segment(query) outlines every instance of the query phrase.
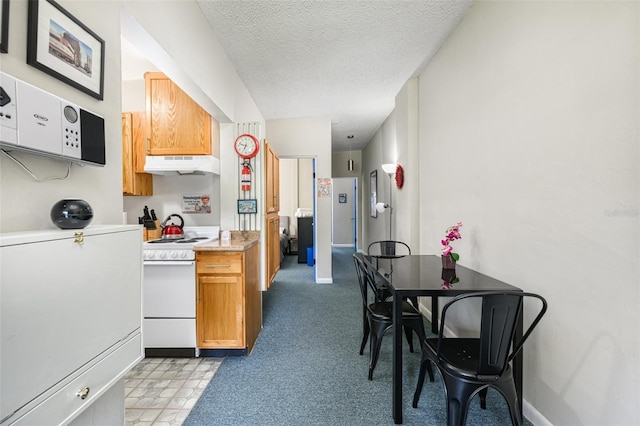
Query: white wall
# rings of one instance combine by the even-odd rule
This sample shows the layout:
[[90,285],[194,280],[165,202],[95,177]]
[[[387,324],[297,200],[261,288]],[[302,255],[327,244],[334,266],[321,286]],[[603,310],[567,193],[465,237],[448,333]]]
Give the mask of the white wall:
[[377,217],[371,217],[370,199],[371,189],[371,172],[377,170],[377,202],[389,203],[390,197],[390,184],[389,177],[381,168],[382,164],[397,162],[402,163],[397,154],[396,115],[395,110],[385,121],[362,153],[363,170],[362,197],[362,214],[363,228],[361,249],[366,250],[370,242],[389,239],[389,220],[394,220],[391,239],[403,239],[403,236],[398,236],[396,213],[399,209],[404,207],[396,203],[398,191],[393,190],[393,183],[391,188],[393,192],[394,212],[393,218],[386,209],[384,213],[377,213]]
[[420,158],[422,166],[421,214],[428,226],[422,233],[422,251],[435,254],[444,228],[458,220],[464,221],[463,239],[456,246],[462,264],[546,297],[551,308],[525,349],[525,399],[553,424],[631,425],[640,423],[640,390],[638,252],[640,72],[639,56],[640,2],[477,2],[420,78]]
[[312,209],[314,197],[313,190],[313,160],[308,158],[298,159],[298,204],[295,208],[303,208]]
[[[331,178],[331,123],[328,117],[317,117],[315,118],[306,118],[271,120],[266,121],[266,134],[268,140],[280,157],[312,157],[316,159],[316,178]],[[316,283],[332,283],[331,240],[331,197],[316,198],[316,204],[317,214],[314,220],[314,231],[316,239]]]
[[[72,166],[70,177],[64,180],[52,180],[39,183],[3,154],[0,154],[0,232],[55,228],[49,217],[51,206],[61,198],[78,197],[87,200],[93,208],[94,214],[93,224],[105,224],[122,223],[122,196],[120,90],[120,76],[119,7],[106,1],[97,6],[88,2],[64,1],[59,3],[105,40],[105,64],[104,101],[99,101],[26,64],[27,16],[28,1],[12,1],[10,9],[10,24],[9,53],[1,55],[0,70],[77,104],[104,117],[106,137],[106,164],[105,168],[90,166]],[[30,154],[15,153],[39,178],[61,177],[67,174],[67,163]]]
[[[351,150],[353,151],[335,152],[332,155],[332,170],[333,178],[346,177],[354,177],[358,179],[357,184],[357,199],[353,201],[357,203],[357,220],[356,224],[357,228],[357,248],[362,249],[363,216],[369,214],[368,205],[369,200],[368,195],[368,175],[364,179],[363,166],[363,154],[361,150]],[[348,171],[347,166],[347,161],[351,158],[354,162],[354,171]]]
[[[71,177],[62,181],[36,182],[4,155],[0,156],[0,231],[4,232],[21,230],[54,228],[48,216],[50,208],[59,199],[73,196],[85,199],[92,205],[94,212],[93,224],[121,223],[123,209],[121,159],[121,98],[120,67],[121,7],[164,51],[163,59],[170,58],[178,65],[168,73],[184,90],[217,118],[223,127],[231,121],[262,121],[261,115],[217,40],[216,36],[194,1],[141,2],[137,1],[97,1],[87,2],[60,0],[61,5],[105,40],[106,52],[104,101],[99,101],[26,64],[27,1],[11,1],[10,20],[9,54],[2,54],[1,70],[80,105],[105,117],[107,165],[103,168],[72,166]],[[66,163],[27,154],[15,154],[40,177],[62,176],[66,174]],[[233,133],[222,130],[221,151],[233,143]],[[235,162],[222,162],[221,173],[228,175],[235,173]],[[222,189],[221,204],[232,203],[235,207],[235,194],[226,198]],[[223,208],[222,219],[226,213]]]
[[280,158],[279,179],[280,177],[280,204],[280,216],[290,216],[290,235],[297,235],[295,223],[295,213],[298,206],[298,159],[286,159]]
[[[453,246],[461,256],[460,263],[523,289],[542,294],[549,301],[549,311],[525,347],[524,389],[525,415],[535,424],[640,425],[640,403],[639,267],[639,228],[640,8],[640,2],[533,2],[477,1],[419,78],[419,209],[413,213],[420,223],[419,252],[438,255],[444,230],[458,220],[463,221],[462,239]],[[399,105],[365,151],[365,174],[394,150],[404,151],[400,138],[402,122],[410,123],[412,111]],[[397,131],[398,141],[384,132],[392,125]],[[367,230],[371,239],[380,232],[376,225]]]

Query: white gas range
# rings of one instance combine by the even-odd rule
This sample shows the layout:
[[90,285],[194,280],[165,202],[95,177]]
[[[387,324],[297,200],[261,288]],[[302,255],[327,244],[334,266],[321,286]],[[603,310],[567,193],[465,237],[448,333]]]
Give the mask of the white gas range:
[[144,275],[143,296],[143,310],[144,320],[143,337],[146,356],[199,356],[196,344],[196,275],[194,246],[219,239],[219,226],[198,226],[196,227],[184,227],[184,236],[180,239],[164,239],[148,241],[143,244]]

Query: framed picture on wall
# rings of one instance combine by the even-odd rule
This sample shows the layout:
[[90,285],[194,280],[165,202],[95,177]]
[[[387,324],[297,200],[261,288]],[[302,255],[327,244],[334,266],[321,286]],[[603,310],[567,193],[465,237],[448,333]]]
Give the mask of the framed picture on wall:
[[29,2],[28,15],[27,63],[32,66],[86,93],[99,100],[103,100],[104,80],[104,64],[105,42],[85,25],[53,0],[34,0]]
[[257,200],[255,199],[239,199],[238,201],[237,199],[238,206],[237,210],[239,215],[240,214],[257,214]]
[[371,217],[377,218],[377,211],[376,207],[377,201],[377,170],[375,170],[370,173],[370,213]]

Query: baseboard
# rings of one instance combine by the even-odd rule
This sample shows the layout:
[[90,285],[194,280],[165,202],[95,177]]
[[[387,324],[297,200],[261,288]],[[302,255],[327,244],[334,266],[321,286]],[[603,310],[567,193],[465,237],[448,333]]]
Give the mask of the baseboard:
[[331,284],[333,283],[333,279],[331,278],[317,278],[316,281],[317,284]]
[[340,247],[349,248],[353,248],[353,244],[336,244],[332,243],[332,247]]
[[237,356],[247,356],[247,348],[243,349],[199,349],[199,357],[216,357]]
[[192,358],[196,356],[196,348],[145,348],[145,357],[149,358],[154,357],[185,357]]
[[[533,425],[538,426],[553,426],[553,424],[547,419],[532,405],[525,399],[523,399],[523,416],[530,421]],[[422,303],[419,303],[419,310],[427,319],[431,320],[432,314],[430,308],[430,304],[426,305]],[[445,332],[449,335],[456,335],[452,330],[447,328]]]
[[530,421],[533,425],[538,426],[553,426],[553,424],[547,419],[537,410],[529,403],[528,403],[526,399],[523,399],[523,416]]

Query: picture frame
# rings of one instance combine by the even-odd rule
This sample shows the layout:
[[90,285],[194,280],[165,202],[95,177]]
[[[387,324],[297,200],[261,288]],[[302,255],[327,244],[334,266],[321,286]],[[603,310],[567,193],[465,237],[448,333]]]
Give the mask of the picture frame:
[[0,53],[8,53],[9,22],[9,18],[10,0],[1,0],[0,11]]
[[377,170],[375,170],[370,173],[370,213],[371,217],[377,218],[377,211],[376,207],[377,201]]
[[104,84],[105,41],[53,0],[31,0],[28,6],[27,63],[32,66],[99,100],[103,100]]
[[237,202],[237,208],[238,214],[257,214],[257,199],[238,199]]
[[347,203],[347,194],[345,193],[339,193],[339,203]]

